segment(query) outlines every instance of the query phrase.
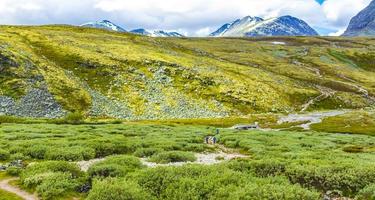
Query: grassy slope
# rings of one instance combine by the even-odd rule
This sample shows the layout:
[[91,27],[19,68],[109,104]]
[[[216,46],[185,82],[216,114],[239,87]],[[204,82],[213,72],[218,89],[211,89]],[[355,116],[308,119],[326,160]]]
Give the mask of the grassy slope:
[[323,132],[340,133],[361,134],[365,134],[375,136],[375,113],[370,111],[358,111],[354,112],[351,112],[340,116],[325,118],[322,123],[317,124],[313,124],[311,127],[313,130]]
[[[310,109],[356,108],[366,106],[372,103],[360,92],[358,87],[367,90],[370,96],[375,96],[375,76],[373,63],[366,60],[374,53],[373,45],[374,41],[370,39],[297,38],[267,38],[253,39],[225,38],[178,39],[174,38],[152,38],[92,29],[63,26],[21,27],[8,27],[2,26],[0,34],[1,83],[0,94],[20,99],[30,88],[37,88],[46,85],[57,101],[68,111],[81,111],[92,114],[92,107],[100,107],[100,112],[95,114],[101,117],[121,117],[135,119],[217,117],[228,116],[241,116],[249,113],[299,111],[304,103],[320,95],[321,91],[332,91],[336,94],[312,105]],[[109,103],[102,105],[95,103],[98,95]],[[288,45],[273,45],[270,41],[284,41]],[[114,103],[114,107],[107,106]]]

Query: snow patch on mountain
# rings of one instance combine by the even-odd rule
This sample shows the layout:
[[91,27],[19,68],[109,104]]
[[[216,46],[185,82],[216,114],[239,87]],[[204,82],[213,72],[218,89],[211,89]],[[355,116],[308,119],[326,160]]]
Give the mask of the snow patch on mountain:
[[313,29],[304,21],[294,17],[290,16],[285,16],[274,18],[267,19],[265,20],[259,17],[255,17],[247,16],[246,18],[240,19],[228,24],[226,24],[221,27],[216,31],[210,34],[210,36],[221,37],[241,37],[248,36],[246,37],[263,36],[314,36],[319,34]]
[[144,29],[136,29],[129,32],[133,33],[147,36],[154,37],[185,37],[185,36],[177,32],[172,31],[170,32],[161,30],[157,30],[151,31]]
[[119,26],[115,24],[108,20],[101,20],[103,21],[90,22],[80,25],[82,27],[86,27],[102,29],[113,31],[120,32],[126,32],[126,30]]

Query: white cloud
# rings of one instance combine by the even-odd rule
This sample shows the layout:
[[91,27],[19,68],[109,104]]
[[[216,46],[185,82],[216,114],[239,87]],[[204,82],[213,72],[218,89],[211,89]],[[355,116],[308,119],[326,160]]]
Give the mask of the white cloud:
[[328,36],[338,36],[342,35],[345,31],[347,29],[341,29],[336,32],[330,33],[329,32]]
[[369,4],[371,0],[327,0],[323,5],[323,10],[325,14],[327,21],[331,22],[335,25],[340,26],[347,25],[346,23],[361,10]]
[[315,0],[269,0],[265,1],[253,0],[178,0],[68,0],[0,0],[0,24],[29,24],[62,23],[79,24],[88,21],[104,19],[108,19],[122,26],[126,29],[140,28],[174,30],[179,30],[190,35],[204,35],[214,30],[223,24],[248,15],[264,17],[264,18],[273,17],[281,15],[290,15],[298,17],[306,21],[315,28],[320,28],[334,30],[334,32],[344,29],[352,16],[353,16],[366,6],[372,0],[327,0],[323,5],[319,5]]

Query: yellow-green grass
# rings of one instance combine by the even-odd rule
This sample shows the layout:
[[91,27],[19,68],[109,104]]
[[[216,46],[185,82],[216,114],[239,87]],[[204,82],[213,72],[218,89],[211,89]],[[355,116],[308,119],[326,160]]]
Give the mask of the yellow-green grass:
[[5,191],[0,189],[0,200],[21,200],[23,199],[15,194]]
[[314,130],[322,132],[340,133],[359,134],[364,134],[368,135],[375,136],[375,115],[373,111],[353,111],[339,116],[331,117],[324,119],[322,123],[314,124],[310,127]]

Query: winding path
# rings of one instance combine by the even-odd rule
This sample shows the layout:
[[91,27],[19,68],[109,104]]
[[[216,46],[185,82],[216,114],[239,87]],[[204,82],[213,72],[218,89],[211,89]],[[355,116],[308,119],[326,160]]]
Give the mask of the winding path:
[[14,181],[19,179],[17,178],[12,178],[8,179],[2,180],[0,182],[0,189],[1,189],[5,191],[15,194],[20,197],[24,199],[25,200],[39,200],[39,199],[35,194],[31,194],[25,191],[24,191],[17,187],[10,185],[9,182]]

